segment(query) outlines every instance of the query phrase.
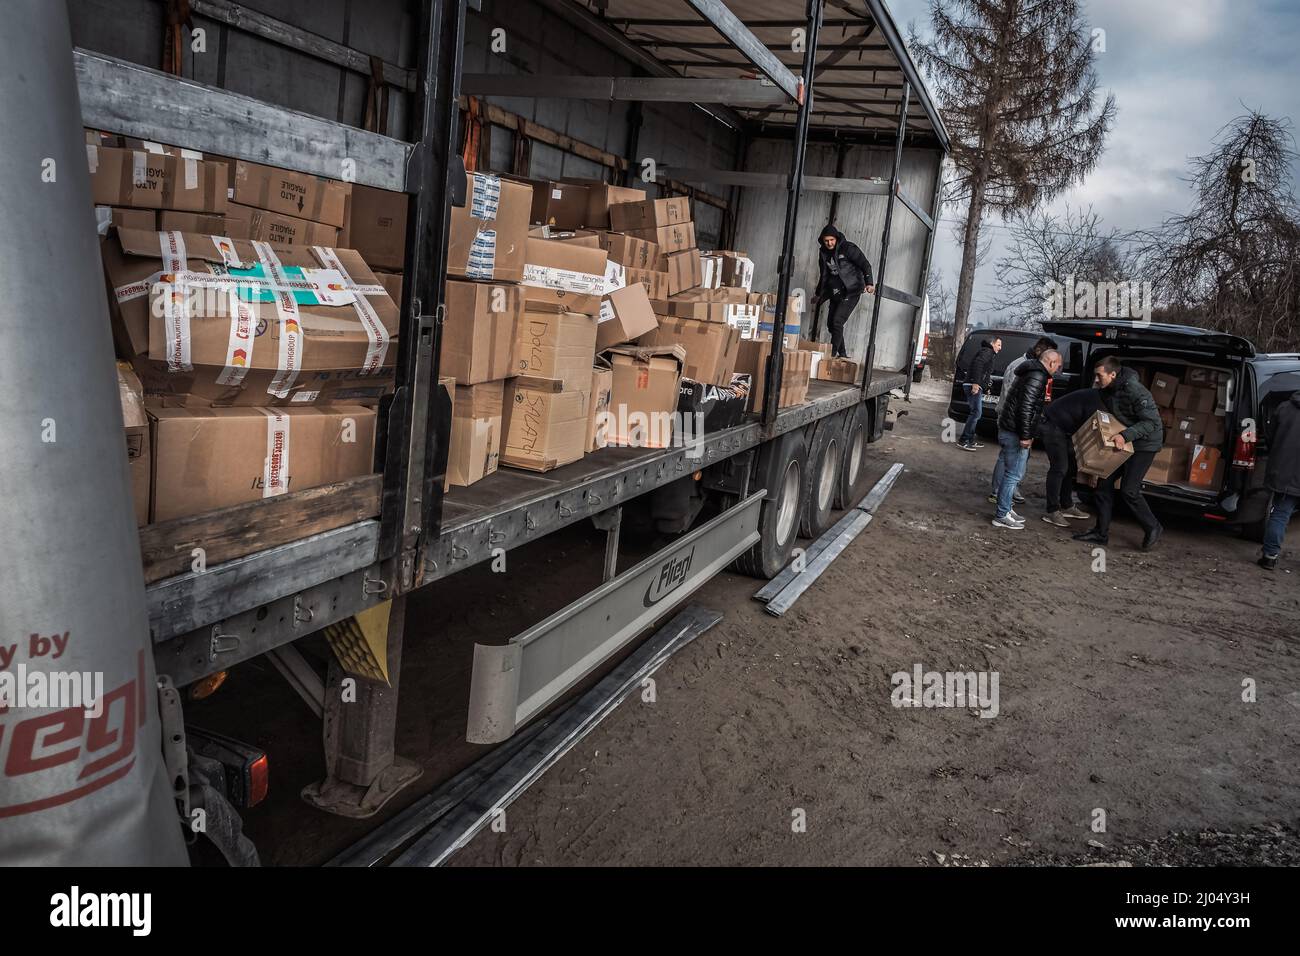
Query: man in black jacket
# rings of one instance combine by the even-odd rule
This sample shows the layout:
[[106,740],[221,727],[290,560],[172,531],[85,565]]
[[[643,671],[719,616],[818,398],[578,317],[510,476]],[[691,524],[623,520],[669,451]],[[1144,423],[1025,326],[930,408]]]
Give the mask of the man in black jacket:
[[1014,382],[1007,386],[1005,380],[998,422],[1000,453],[994,476],[999,475],[996,510],[992,525],[1013,531],[1023,529],[1025,519],[1013,511],[1013,497],[1026,469],[1029,451],[1037,432],[1046,401],[1048,382],[1062,367],[1062,357],[1056,350],[1046,350],[1039,358],[1024,362],[1016,370]]
[[1071,438],[1095,412],[1102,408],[1101,393],[1095,388],[1078,388],[1047,405],[1040,429],[1040,437],[1049,458],[1049,468],[1046,480],[1046,511],[1043,520],[1058,527],[1069,527],[1069,519],[1085,519],[1090,515],[1073,504],[1073,489],[1076,473],[1076,462]]
[[1260,566],[1268,570],[1275,569],[1285,535],[1287,524],[1300,501],[1300,392],[1296,392],[1276,409],[1269,426],[1268,458],[1264,484],[1272,493],[1269,515],[1266,520],[1262,554],[1258,562]]
[[992,372],[995,355],[1002,349],[1002,338],[996,337],[991,340],[983,340],[980,348],[971,361],[963,387],[968,407],[968,414],[963,431],[958,441],[958,447],[968,451],[974,451],[983,446],[976,442],[976,431],[981,418],[984,398],[988,393],[992,383]]
[[1108,355],[1097,364],[1093,382],[1100,391],[1103,407],[1127,427],[1115,438],[1115,445],[1120,451],[1131,446],[1133,454],[1111,477],[1100,481],[1096,491],[1097,522],[1093,529],[1072,536],[1077,540],[1104,545],[1108,542],[1108,532],[1112,514],[1115,483],[1119,481],[1121,495],[1144,532],[1142,550],[1150,550],[1154,547],[1163,529],[1142,494],[1142,485],[1146,474],[1163,443],[1163,425],[1156,402],[1133,369],[1122,366],[1118,359]]
[[833,356],[848,358],[844,340],[844,327],[856,308],[862,292],[875,293],[870,265],[857,245],[849,241],[832,225],[827,224],[819,236],[819,278],[813,306],[814,314],[823,301],[829,301],[830,305],[827,322],[832,338]]

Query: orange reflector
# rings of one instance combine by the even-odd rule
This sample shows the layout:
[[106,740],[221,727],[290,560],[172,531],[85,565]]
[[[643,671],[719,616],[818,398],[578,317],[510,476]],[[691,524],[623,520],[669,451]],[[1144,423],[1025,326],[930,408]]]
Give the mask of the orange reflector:
[[194,700],[202,700],[214,694],[225,682],[228,676],[228,671],[223,670],[203,678],[191,685],[189,691],[190,698]]
[[697,470],[693,476],[693,480],[698,481],[702,480],[702,471]]
[[249,766],[249,776],[248,807],[255,806],[265,798],[269,789],[269,762],[266,755],[262,755]]

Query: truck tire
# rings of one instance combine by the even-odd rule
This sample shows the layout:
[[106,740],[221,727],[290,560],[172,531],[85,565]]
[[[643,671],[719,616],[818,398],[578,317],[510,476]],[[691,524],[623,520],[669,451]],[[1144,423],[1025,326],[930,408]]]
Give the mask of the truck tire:
[[800,534],[806,538],[819,538],[834,522],[832,517],[839,486],[844,443],[844,416],[838,414],[819,421],[810,449],[807,489],[801,511]]
[[739,556],[733,564],[733,569],[742,574],[762,579],[770,579],[782,570],[789,561],[798,535],[801,508],[806,493],[808,465],[808,449],[804,432],[796,430],[788,433],[771,442],[769,452],[781,465],[771,473],[777,475],[774,488],[768,488],[772,496],[762,502],[758,528],[760,539],[750,550]]
[[862,403],[847,411],[841,458],[840,476],[835,502],[835,508],[841,510],[855,506],[866,493],[869,482],[867,463],[867,446],[871,432],[870,414],[866,403]]

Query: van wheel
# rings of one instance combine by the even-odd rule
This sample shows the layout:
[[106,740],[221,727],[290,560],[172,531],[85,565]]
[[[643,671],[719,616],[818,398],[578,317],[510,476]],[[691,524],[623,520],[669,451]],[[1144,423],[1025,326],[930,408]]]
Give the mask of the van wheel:
[[832,515],[839,486],[844,443],[844,416],[837,415],[819,422],[809,455],[809,478],[801,516],[800,530],[803,537],[816,539],[833,524]]
[[808,478],[808,447],[803,431],[792,431],[772,443],[770,453],[783,465],[776,471],[775,488],[769,489],[773,497],[762,502],[758,528],[760,539],[751,549],[737,558],[732,567],[737,572],[761,579],[770,579],[782,570],[789,561],[798,535],[801,509],[805,497]]
[[855,506],[866,493],[869,479],[867,465],[867,446],[869,439],[870,419],[867,405],[863,402],[847,412],[841,459],[840,476],[834,504],[835,509],[842,510]]

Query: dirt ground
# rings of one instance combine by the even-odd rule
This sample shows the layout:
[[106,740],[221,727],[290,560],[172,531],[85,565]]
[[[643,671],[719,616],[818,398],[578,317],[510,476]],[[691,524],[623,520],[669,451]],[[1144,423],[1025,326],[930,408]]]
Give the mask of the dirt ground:
[[[1218,527],[1171,519],[1157,552],[1139,553],[1140,529],[1118,515],[1101,573],[1090,550],[1041,520],[1045,456],[1035,450],[1025,482],[1027,528],[1016,533],[994,529],[985,496],[996,447],[970,454],[940,440],[944,390],[925,383],[894,430],[869,448],[875,474],[899,460],[907,467],[869,527],[782,619],[772,618],[752,598],[758,582],[724,573],[692,598],[726,617],[658,670],[654,704],[633,695],[507,810],[505,833],[484,831],[453,859],[453,865],[988,865],[1102,861],[1211,863],[1300,862],[1295,795],[1300,782],[1299,566],[1289,548],[1272,575],[1253,565],[1257,547]],[[601,538],[584,525],[513,554],[509,576],[473,569],[418,592],[410,609],[402,678],[399,753],[425,765],[424,778],[387,809],[389,814],[483,754],[463,740],[472,642],[501,641],[567,603],[599,580]],[[256,740],[272,754],[272,797],[244,817],[266,863],[321,863],[375,824],[343,821],[306,807],[297,791],[323,773],[318,725],[271,669],[256,663],[235,670],[230,690],[188,710],[189,719]],[[922,671],[997,671],[1000,712],[988,719],[967,708],[894,708],[891,674]],[[1241,699],[1247,678],[1256,688],[1253,704]]]

